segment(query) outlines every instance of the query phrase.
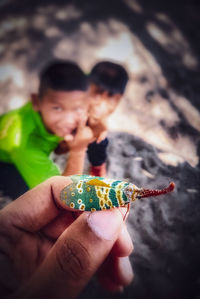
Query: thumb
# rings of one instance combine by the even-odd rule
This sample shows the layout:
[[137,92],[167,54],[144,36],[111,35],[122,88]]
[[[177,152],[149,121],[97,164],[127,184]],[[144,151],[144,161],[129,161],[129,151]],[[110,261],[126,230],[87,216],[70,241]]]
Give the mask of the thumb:
[[71,134],[66,135],[64,137],[64,141],[69,142],[73,140],[74,138],[75,137]]
[[46,259],[32,278],[27,288],[29,294],[29,298],[56,298],[58,299],[67,297],[69,299],[77,297],[108,255],[117,239],[123,224],[123,219],[121,214],[118,209],[89,213],[84,213],[64,231],[52,248]]

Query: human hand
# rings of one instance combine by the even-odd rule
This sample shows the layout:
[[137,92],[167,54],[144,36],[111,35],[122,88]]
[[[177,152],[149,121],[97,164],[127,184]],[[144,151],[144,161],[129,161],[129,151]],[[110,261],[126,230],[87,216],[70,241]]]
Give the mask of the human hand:
[[132,271],[128,257],[132,250],[132,243],[123,221],[123,216],[126,211],[124,208],[91,213],[87,212],[82,213],[75,221],[77,213],[67,210],[62,210],[59,196],[61,191],[66,185],[71,183],[71,180],[67,177],[60,176],[51,178],[23,195],[0,211],[0,262],[1,266],[0,277],[0,297],[10,294],[12,299],[15,298],[26,299],[39,298],[67,298],[69,299],[77,297],[94,274],[99,270],[99,278],[103,286],[110,290],[119,290],[124,286],[130,283],[133,277]]
[[70,136],[68,135],[64,137],[64,139],[68,147],[69,151],[78,152],[85,150],[90,142],[91,144],[95,139],[94,133],[90,127],[86,125],[86,119],[83,120],[79,121],[75,134]]
[[89,126],[92,130],[97,143],[99,143],[106,138],[107,134],[107,118],[102,118],[102,119],[92,116],[90,116],[88,122]]

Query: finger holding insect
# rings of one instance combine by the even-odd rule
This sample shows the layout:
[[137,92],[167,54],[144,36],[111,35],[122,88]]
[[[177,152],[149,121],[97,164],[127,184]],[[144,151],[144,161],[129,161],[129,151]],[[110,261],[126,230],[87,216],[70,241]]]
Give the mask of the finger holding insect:
[[[130,236],[128,231],[127,230],[125,222],[124,223],[121,230],[119,234],[119,236],[112,249],[113,253],[119,257],[127,256],[128,255],[132,252],[133,248],[133,244]],[[56,227],[56,234],[58,234],[58,231],[62,232],[67,227],[74,221],[83,213],[79,210],[74,210],[74,209],[67,206],[61,201],[59,202],[60,206],[61,204],[63,208],[68,210],[67,214],[69,218],[65,220],[65,214],[64,214],[59,218],[53,222],[49,227],[48,225],[48,230],[51,230],[51,235],[52,233],[52,229]],[[128,215],[127,212],[127,208],[125,207],[121,208],[120,206],[119,210],[121,214],[123,219]],[[108,224],[105,223],[105,229]],[[98,211],[99,214],[102,211]],[[55,234],[54,237],[56,236]]]
[[[68,186],[61,191],[61,200],[63,207],[67,207],[73,211],[99,211],[119,207],[123,215],[123,219],[127,218],[130,207],[130,202],[144,197],[155,196],[165,194],[174,190],[175,184],[171,182],[168,187],[160,190],[155,190],[140,188],[132,184],[126,182],[107,179],[99,177],[94,177],[86,175],[77,175],[70,177],[73,183]],[[128,255],[133,251],[133,245],[130,236],[124,224],[123,229],[120,233],[118,238],[112,249],[116,256],[121,257]]]
[[114,254],[118,257],[123,257],[127,256],[131,254],[134,248],[132,240],[126,226],[126,225],[125,221],[122,227],[121,232],[120,232],[117,240],[114,245],[112,249],[113,254]]
[[[84,193],[86,192],[86,195],[91,192],[90,196],[94,198],[94,189],[90,188],[91,186],[87,185],[87,191],[84,191],[84,190],[77,196],[75,188],[73,184],[69,187],[69,192],[64,191],[61,195],[61,204],[65,209],[66,207],[66,200],[69,195],[69,199],[67,207],[69,209],[72,211],[76,211],[75,215],[77,216],[78,214],[78,210],[74,209],[79,207],[79,212],[82,207],[83,207],[87,209],[87,202],[85,202],[86,196],[84,199]],[[126,227],[125,223],[124,222],[122,229],[116,242],[112,250],[117,256],[121,257],[129,255],[132,251],[133,250],[133,246],[132,241]],[[127,211],[127,206],[123,207],[120,207],[119,209],[122,215],[123,219],[128,216]],[[89,202],[89,204],[95,203],[93,202]],[[91,209],[95,209],[94,205]],[[81,177],[77,176],[76,179],[77,179]],[[81,185],[77,187],[77,188],[82,186]]]

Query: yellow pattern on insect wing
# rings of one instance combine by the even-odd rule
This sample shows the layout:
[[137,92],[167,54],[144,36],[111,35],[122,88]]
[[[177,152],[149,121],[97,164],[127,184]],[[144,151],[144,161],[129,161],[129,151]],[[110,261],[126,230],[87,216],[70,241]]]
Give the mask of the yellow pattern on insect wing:
[[79,210],[85,211],[83,210],[85,210],[85,206],[86,205],[82,204],[79,206]]
[[109,197],[109,188],[105,188],[104,193],[105,204],[110,208],[113,208],[113,204]]
[[62,196],[63,200],[66,200],[67,198],[67,191],[63,191]]
[[95,188],[96,194],[99,200],[99,205],[101,209],[106,209],[106,205],[107,207],[108,208],[112,208],[113,206],[112,202],[109,197],[109,189],[110,188],[106,187],[95,186]]
[[96,188],[98,186],[103,187],[107,187],[111,186],[104,181],[105,180],[101,180],[94,178],[96,179],[92,179],[86,182],[86,184],[90,185],[94,185]]
[[83,192],[83,187],[82,189],[83,183],[83,182],[81,179],[76,186],[78,193],[82,194]]
[[75,206],[75,205],[72,201],[70,204],[71,209],[72,208],[76,207]]
[[104,192],[104,187],[96,186],[95,185],[96,196],[98,197],[99,201],[99,205],[101,209],[105,209],[105,205]]
[[125,203],[123,199],[123,187],[125,183],[124,182],[120,182],[116,187],[115,192],[116,190],[116,196],[119,206],[123,206]]

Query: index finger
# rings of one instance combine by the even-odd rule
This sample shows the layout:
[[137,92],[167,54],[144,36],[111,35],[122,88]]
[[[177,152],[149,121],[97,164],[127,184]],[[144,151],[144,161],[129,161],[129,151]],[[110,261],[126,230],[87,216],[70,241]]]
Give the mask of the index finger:
[[85,127],[88,119],[88,118],[87,114],[86,116],[82,117],[82,119],[78,121],[77,131],[79,132],[81,130]]
[[[59,200],[60,192],[64,187],[72,182],[69,177],[61,176],[57,176],[49,179],[24,194],[1,210],[0,214],[2,219],[7,219],[9,223],[10,224],[27,231],[34,232],[39,230],[50,222],[56,217],[57,217],[61,210],[61,207],[57,204],[59,204]],[[67,209],[67,207],[64,208]]]

